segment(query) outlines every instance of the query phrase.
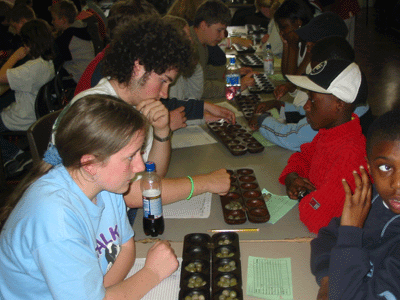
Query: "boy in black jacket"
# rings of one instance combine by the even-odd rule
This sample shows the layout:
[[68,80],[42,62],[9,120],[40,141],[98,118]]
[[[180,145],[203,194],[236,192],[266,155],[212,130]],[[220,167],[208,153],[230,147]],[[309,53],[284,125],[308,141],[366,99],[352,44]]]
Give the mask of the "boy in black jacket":
[[62,0],[55,3],[49,8],[52,16],[52,22],[55,28],[58,32],[55,42],[55,48],[56,56],[54,60],[55,69],[57,70],[62,66],[69,75],[71,75],[73,80],[77,83],[88,65],[95,56],[95,51],[93,42],[88,30],[86,23],[80,20],[76,20],[79,11],[71,0]]
[[317,299],[384,299],[388,300],[400,299],[400,111],[392,111],[383,115],[371,125],[367,138],[367,155],[368,165],[374,184],[372,188],[366,170],[360,167],[360,175],[353,171],[356,187],[353,195],[347,183],[343,179],[343,184],[346,195],[343,211],[341,218],[333,218],[329,225],[320,230],[317,237],[311,243],[311,269],[316,278],[320,288]]

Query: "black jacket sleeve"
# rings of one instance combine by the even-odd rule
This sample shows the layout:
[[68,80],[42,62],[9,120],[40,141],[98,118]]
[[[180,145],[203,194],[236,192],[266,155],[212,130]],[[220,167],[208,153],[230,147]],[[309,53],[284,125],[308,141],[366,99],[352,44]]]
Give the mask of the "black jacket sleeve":
[[184,106],[185,108],[185,112],[187,120],[202,119],[204,115],[204,101],[200,100],[190,99],[186,101],[180,100],[175,99],[177,98],[173,98],[169,99],[161,99],[161,101],[166,107],[169,111],[171,111],[179,107]]

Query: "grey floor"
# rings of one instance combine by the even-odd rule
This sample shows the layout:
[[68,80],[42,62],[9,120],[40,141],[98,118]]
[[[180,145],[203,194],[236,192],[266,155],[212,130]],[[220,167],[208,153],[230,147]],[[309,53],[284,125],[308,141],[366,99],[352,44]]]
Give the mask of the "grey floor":
[[400,33],[388,28],[379,27],[375,24],[376,16],[374,9],[370,9],[368,13],[368,24],[366,24],[366,10],[364,9],[361,15],[357,16],[356,22],[355,45],[356,61],[365,73],[367,78],[369,91],[368,101],[373,114],[378,116],[390,110],[400,106]]

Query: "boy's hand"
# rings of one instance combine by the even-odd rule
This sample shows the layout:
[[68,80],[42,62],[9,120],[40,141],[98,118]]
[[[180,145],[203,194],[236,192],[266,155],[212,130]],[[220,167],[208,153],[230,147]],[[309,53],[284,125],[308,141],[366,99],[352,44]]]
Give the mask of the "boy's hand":
[[234,113],[230,110],[226,108],[208,102],[204,102],[204,116],[205,120],[207,123],[220,120],[220,119],[224,119],[225,120],[231,124],[235,124],[236,122],[236,117]]
[[285,179],[285,182],[287,193],[290,199],[297,200],[298,198],[298,193],[302,190],[308,190],[312,191],[316,190],[315,186],[306,178],[301,177],[296,173],[292,173],[288,174]]
[[140,102],[135,108],[142,113],[153,127],[154,129],[154,134],[162,138],[166,137],[169,133],[170,130],[169,125],[170,121],[169,116],[169,112],[165,106],[163,105],[161,101],[153,99],[147,99]]
[[254,112],[260,114],[261,114],[271,109],[276,108],[279,112],[279,109],[283,106],[283,102],[278,100],[270,100],[268,101],[259,103]]
[[288,84],[280,84],[282,85],[278,85],[274,90],[274,94],[277,100],[281,99],[283,96],[289,92],[289,88]]
[[170,127],[172,131],[174,131],[178,129],[187,127],[186,120],[187,122],[187,120],[184,109],[186,109],[182,106],[177,108],[176,109],[169,112],[170,118]]
[[262,37],[261,42],[262,44],[266,43],[268,40],[270,36],[269,34],[266,34]]
[[326,276],[322,278],[320,286],[317,297],[317,300],[328,300],[329,277],[327,276]]
[[345,200],[341,220],[341,226],[353,226],[357,227],[362,228],[365,220],[370,210],[371,202],[372,189],[368,174],[364,167],[360,165],[360,170],[361,176],[355,171],[353,171],[353,174],[355,181],[356,188],[355,189],[354,194],[352,194],[350,187],[347,182],[343,178],[342,182],[345,192]]
[[29,47],[25,46],[19,48],[13,53],[12,57],[16,59],[18,61],[24,58],[25,58],[25,56],[29,53],[30,49]]
[[251,130],[255,131],[259,129],[259,126],[257,120],[258,116],[253,116],[249,121],[248,123],[250,128],[251,128]]
[[238,70],[240,71],[240,75],[243,76],[244,76],[254,71],[253,70],[251,67],[242,67]]
[[253,74],[257,74],[259,72],[251,72],[241,78],[241,91],[247,90],[246,89],[250,86],[254,86],[255,84],[255,79],[253,78]]

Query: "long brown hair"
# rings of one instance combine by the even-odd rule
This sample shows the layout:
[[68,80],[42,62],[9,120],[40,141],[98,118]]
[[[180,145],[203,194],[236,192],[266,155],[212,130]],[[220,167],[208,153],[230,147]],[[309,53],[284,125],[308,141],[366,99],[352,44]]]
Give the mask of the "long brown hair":
[[[81,157],[86,154],[92,154],[96,160],[85,164],[105,161],[112,155],[120,150],[128,144],[131,139],[138,130],[144,130],[147,123],[142,115],[130,105],[119,99],[108,95],[90,95],[84,97],[73,104],[62,117],[55,138],[56,145],[64,166],[68,168],[78,169],[82,167],[81,161]],[[7,202],[0,212],[0,228],[3,226],[10,213],[29,186],[51,169],[52,165],[42,161],[38,165],[33,167],[32,169],[14,190]]]
[[29,54],[33,59],[41,57],[45,60],[50,60],[54,58],[53,45],[53,37],[50,26],[45,20],[39,19],[35,19],[25,23],[22,27],[20,33],[22,43],[30,49]]

